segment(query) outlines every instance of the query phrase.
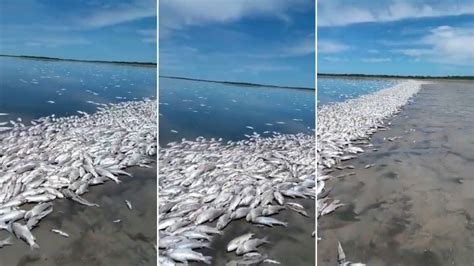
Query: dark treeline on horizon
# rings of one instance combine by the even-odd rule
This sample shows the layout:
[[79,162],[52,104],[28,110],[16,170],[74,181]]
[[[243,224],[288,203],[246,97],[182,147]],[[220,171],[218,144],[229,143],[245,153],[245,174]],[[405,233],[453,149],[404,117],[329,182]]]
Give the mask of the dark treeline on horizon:
[[30,59],[37,60],[58,61],[79,62],[90,63],[94,63],[115,64],[129,65],[136,66],[141,66],[156,67],[158,63],[150,62],[142,62],[120,61],[116,61],[96,60],[92,60],[72,59],[60,58],[52,57],[40,56],[18,55],[0,55],[0,57],[8,57],[17,58]]
[[318,73],[318,77],[343,77],[352,78],[350,77],[357,78],[390,78],[411,79],[457,79],[470,80],[474,79],[474,76],[433,76],[411,75],[387,75],[365,74],[344,74],[322,73]]
[[254,83],[243,82],[229,81],[223,81],[211,80],[192,78],[184,77],[172,76],[160,75],[160,77],[164,78],[177,79],[184,80],[197,81],[215,83],[244,86],[255,87],[261,87],[282,88],[291,89],[310,90],[314,90],[314,88],[308,87],[285,86],[275,85],[262,84]]

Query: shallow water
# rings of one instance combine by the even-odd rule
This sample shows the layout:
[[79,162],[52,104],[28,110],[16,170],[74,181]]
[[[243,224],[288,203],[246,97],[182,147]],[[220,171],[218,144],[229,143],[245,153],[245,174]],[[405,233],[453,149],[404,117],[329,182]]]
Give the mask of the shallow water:
[[[474,219],[474,179],[472,175],[474,171],[474,104],[474,84],[466,82],[437,82],[433,85],[425,85],[411,104],[407,105],[399,115],[390,120],[392,125],[390,131],[381,131],[375,134],[372,141],[377,151],[367,148],[367,152],[355,159],[343,163],[355,165],[355,170],[334,171],[333,176],[354,171],[356,175],[327,183],[335,187],[330,196],[340,200],[347,205],[319,220],[319,236],[324,239],[318,242],[318,264],[323,265],[335,265],[337,256],[337,240],[341,242],[348,258],[354,262],[363,262],[369,265],[472,265],[474,261]],[[383,139],[395,136],[403,137],[392,142]],[[375,164],[373,168],[363,169],[366,164]]]
[[[10,113],[10,116],[0,116],[0,122],[4,121],[15,120],[20,117],[26,122],[32,119],[50,115],[62,116],[77,115],[77,111],[94,112],[97,106],[87,102],[90,101],[98,103],[114,103],[147,97],[156,99],[156,68],[92,63],[36,60],[0,57],[0,113]],[[51,100],[55,103],[47,103]]]
[[317,83],[318,85],[318,106],[337,102],[341,102],[367,94],[396,85],[399,81],[395,79],[380,79],[358,78],[345,78],[323,77],[318,77]]
[[[40,222],[39,227],[32,230],[40,249],[31,250],[24,241],[13,239],[13,245],[0,249],[0,265],[14,265],[23,266],[42,265],[46,266],[75,265],[156,265],[156,214],[156,164],[151,168],[131,168],[127,170],[133,174],[134,178],[121,177],[122,183],[116,184],[110,181],[103,185],[89,187],[90,191],[82,196],[89,201],[100,205],[99,208],[80,205],[70,200],[54,200],[54,211]],[[69,234],[70,238],[65,238],[50,231],[52,229],[59,229]],[[0,231],[0,240],[11,235],[5,231]],[[125,198],[131,202],[133,209],[129,210],[124,202]],[[112,223],[117,219],[121,219],[121,223]]]
[[[266,131],[275,131],[283,133],[311,133],[315,123],[314,113],[315,109],[315,90],[307,90],[241,86],[207,82],[180,80],[167,78],[160,78],[160,114],[159,118],[160,128],[160,145],[164,145],[172,141],[179,141],[183,138],[192,139],[201,136],[208,138],[222,138],[226,140],[240,140],[245,138],[244,134],[251,135],[254,131],[265,136],[271,135],[262,133]],[[245,126],[254,127],[252,129]]]

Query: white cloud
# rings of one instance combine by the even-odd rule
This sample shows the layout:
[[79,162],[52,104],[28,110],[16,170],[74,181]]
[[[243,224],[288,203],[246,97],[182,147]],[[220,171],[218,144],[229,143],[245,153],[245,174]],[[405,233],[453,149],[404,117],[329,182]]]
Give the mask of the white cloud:
[[325,61],[336,63],[339,62],[346,62],[349,60],[346,58],[337,57],[329,56],[327,56],[323,58]]
[[299,40],[295,43],[289,46],[288,48],[284,49],[284,53],[285,52],[290,56],[298,56],[311,54],[315,52],[315,44],[314,35],[311,34],[306,38]]
[[81,18],[79,24],[85,27],[90,28],[98,28],[115,25],[138,20],[151,17],[155,17],[157,15],[156,2],[155,0],[134,0],[130,2],[114,6],[109,6],[106,8],[99,9],[93,13],[85,16]]
[[474,29],[470,28],[456,28],[448,26],[441,26],[430,30],[430,32],[421,38],[418,42],[421,48],[397,49],[392,51],[406,55],[418,59],[423,58],[429,61],[439,62],[457,65],[474,65]]
[[328,54],[339,53],[347,50],[351,48],[349,46],[334,40],[318,40],[318,50],[317,50],[319,54]]
[[84,38],[80,37],[71,37],[73,36],[66,37],[51,36],[47,37],[34,37],[29,40],[25,42],[25,45],[30,46],[42,47],[51,48],[55,48],[61,46],[77,45],[81,45],[90,44],[90,43],[91,42]]
[[379,50],[375,49],[370,49],[369,48],[368,53],[374,54],[378,54],[379,52]]
[[180,29],[186,26],[197,25],[203,25],[213,23],[225,23],[239,20],[244,17],[259,15],[269,16],[278,18],[286,22],[290,22],[290,18],[287,14],[289,10],[305,8],[309,6],[312,2],[303,0],[245,0],[202,0],[198,1],[194,0],[160,0],[160,37],[168,36],[169,31]]
[[377,1],[352,1],[350,2],[339,0],[320,0],[318,3],[318,26],[343,26],[356,23],[375,22],[383,22],[394,21],[413,18],[432,17],[449,16],[467,14],[474,14],[474,3],[471,1],[439,1],[431,0],[417,1],[399,0]]
[[382,57],[384,58],[362,58],[361,61],[367,63],[376,63],[391,62],[392,60],[393,59],[386,57]]

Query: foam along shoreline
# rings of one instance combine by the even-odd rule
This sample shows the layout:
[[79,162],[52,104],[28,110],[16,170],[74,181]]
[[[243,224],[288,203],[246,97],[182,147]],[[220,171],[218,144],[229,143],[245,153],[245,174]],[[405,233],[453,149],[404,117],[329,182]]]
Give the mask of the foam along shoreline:
[[408,103],[413,96],[421,89],[421,85],[428,83],[414,80],[404,81],[392,87],[388,88],[344,102],[323,106],[317,113],[317,166],[318,170],[317,181],[317,217],[327,215],[345,204],[328,196],[331,189],[325,186],[325,181],[334,178],[328,174],[333,171],[333,167],[343,161],[355,158],[356,154],[364,152],[362,145],[367,148],[371,147],[369,140],[372,134],[379,130],[384,130],[386,120],[400,112],[401,108]]
[[[90,186],[101,184],[109,180],[120,183],[119,175],[130,175],[122,169],[134,166],[147,166],[155,160],[149,156],[156,156],[157,127],[156,122],[156,100],[146,99],[142,101],[125,102],[100,106],[93,115],[82,112],[82,116],[59,117],[49,116],[32,121],[30,126],[17,124],[7,132],[0,134],[0,230],[7,230],[33,248],[38,247],[33,233],[40,220],[52,212],[54,200],[58,198],[69,198],[83,205],[100,207],[96,204],[89,202],[80,196],[88,191]],[[31,209],[26,209],[30,204],[35,204]]]
[[[279,212],[292,211],[307,216],[306,209],[296,202],[292,202],[292,198],[315,198],[315,172],[314,165],[315,155],[314,151],[315,139],[313,135],[302,134],[276,135],[265,138],[255,134],[248,139],[236,142],[230,141],[226,143],[220,140],[199,138],[192,141],[173,142],[159,149],[159,192],[160,196],[159,213],[159,257],[160,265],[174,265],[178,262],[198,261],[210,264],[213,258],[202,255],[204,248],[208,248],[215,234],[221,234],[232,220],[246,221],[257,226],[279,226],[286,227],[287,223],[270,216]],[[241,255],[240,260],[229,263],[259,263],[264,261],[271,262],[267,254],[256,253],[259,245],[271,245],[265,235],[248,234],[242,236],[242,241],[229,246],[226,250]]]

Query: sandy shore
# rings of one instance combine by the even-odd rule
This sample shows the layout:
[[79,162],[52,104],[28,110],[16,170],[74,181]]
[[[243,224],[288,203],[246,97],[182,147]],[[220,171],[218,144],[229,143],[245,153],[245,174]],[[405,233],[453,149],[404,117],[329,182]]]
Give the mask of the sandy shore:
[[[356,174],[342,179],[326,181],[328,186],[334,186],[330,196],[341,200],[346,205],[319,220],[319,235],[323,240],[318,242],[318,265],[335,265],[337,256],[337,240],[341,242],[350,261],[363,262],[369,265],[472,265],[474,258],[473,251],[474,245],[474,170],[474,84],[467,82],[440,82],[424,85],[411,104],[405,106],[399,114],[391,119],[390,130],[375,133],[371,141],[374,147],[369,148],[355,159],[343,162],[340,165],[354,165],[356,169],[336,170],[331,174],[335,176],[352,172]],[[363,168],[368,164],[375,164],[367,169]]]
[[[102,185],[93,187],[84,197],[89,201],[100,204],[100,208],[82,206],[70,200],[59,199],[54,202],[54,211],[41,222],[38,228],[33,231],[40,248],[32,250],[22,241],[14,239],[12,245],[0,249],[0,266],[15,265],[29,266],[36,265],[53,266],[76,265],[156,265],[156,251],[154,246],[156,241],[156,164],[151,168],[140,168],[136,167],[127,169],[134,177],[122,177],[122,184],[107,182]],[[65,238],[51,232],[53,228],[61,229],[69,234],[71,238]],[[133,204],[133,210],[129,210],[123,200],[128,199]],[[0,231],[0,240],[11,235],[5,231]],[[117,219],[121,219],[121,223],[112,223]]]

